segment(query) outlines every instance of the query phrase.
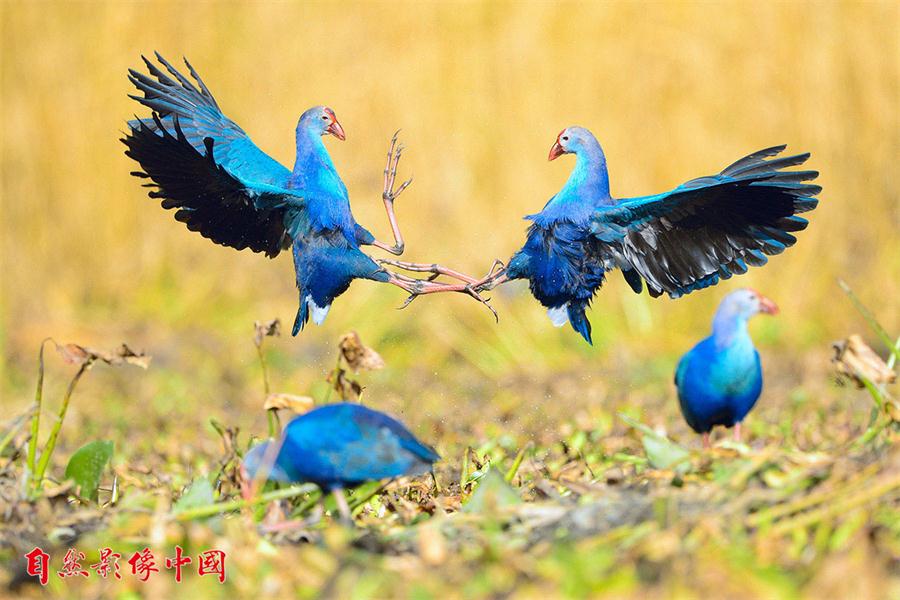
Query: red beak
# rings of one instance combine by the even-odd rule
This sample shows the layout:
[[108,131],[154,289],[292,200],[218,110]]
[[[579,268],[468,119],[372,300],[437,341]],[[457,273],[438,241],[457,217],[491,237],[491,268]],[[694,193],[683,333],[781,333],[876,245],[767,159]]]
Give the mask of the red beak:
[[335,118],[325,131],[334,136],[343,142],[346,138],[345,133],[342,127],[338,121]]
[[559,137],[553,145],[550,150],[548,157],[548,161],[552,161],[565,153],[565,151],[559,142]]
[[760,303],[760,312],[765,314],[774,315],[779,314],[779,309],[777,305],[770,299],[762,295],[757,293]]

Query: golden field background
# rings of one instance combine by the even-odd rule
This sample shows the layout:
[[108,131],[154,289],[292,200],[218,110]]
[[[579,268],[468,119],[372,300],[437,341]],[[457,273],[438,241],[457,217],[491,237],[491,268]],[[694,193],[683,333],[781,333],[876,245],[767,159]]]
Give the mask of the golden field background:
[[[27,410],[34,395],[38,346],[45,337],[107,349],[123,341],[154,356],[149,371],[100,365],[77,386],[49,472],[58,481],[70,454],[89,440],[113,440],[121,503],[103,509],[108,527],[92,533],[114,545],[229,544],[230,584],[141,584],[52,581],[50,595],[172,597],[173,588],[197,597],[506,597],[583,597],[605,591],[613,597],[889,597],[898,591],[896,493],[842,509],[844,471],[869,492],[897,474],[896,424],[859,453],[848,450],[874,423],[873,399],[850,386],[836,387],[829,376],[830,342],[856,331],[884,350],[836,283],[843,277],[893,336],[900,332],[900,7],[897,2],[409,3],[26,2],[0,1],[0,425]],[[501,323],[468,297],[444,295],[422,298],[398,312],[405,295],[396,288],[357,281],[336,303],[323,327],[310,326],[299,336],[265,341],[272,391],[324,397],[338,335],[353,328],[386,359],[386,369],[362,375],[365,403],[398,416],[445,458],[436,467],[435,498],[460,502],[470,453],[504,469],[526,454],[517,489],[535,507],[533,482],[551,476],[565,509],[608,500],[624,488],[640,501],[731,490],[717,477],[745,459],[721,453],[694,457],[712,465],[682,489],[646,464],[641,438],[616,415],[620,410],[695,450],[700,444],[680,417],[671,380],[677,357],[708,331],[712,311],[726,291],[749,284],[778,302],[782,314],[751,324],[765,367],[766,391],[747,423],[749,460],[768,462],[780,477],[733,491],[739,501],[782,491],[803,501],[824,488],[834,493],[833,514],[809,528],[771,537],[721,510],[665,524],[641,522],[648,548],[606,535],[532,548],[490,524],[471,538],[462,535],[440,568],[408,553],[359,551],[325,524],[325,542],[273,548],[240,518],[167,529],[161,541],[147,514],[126,507],[148,497],[160,517],[193,481],[207,478],[221,494],[222,443],[209,421],[240,429],[239,448],[266,432],[261,373],[252,338],[254,320],[278,317],[289,327],[298,305],[290,254],[273,260],[216,246],[186,229],[144,194],[119,141],[128,118],[148,113],[128,98],[127,69],[157,49],[174,63],[188,56],[223,108],[265,151],[291,167],[296,119],[309,105],[329,104],[347,131],[347,142],[325,141],[350,191],[355,218],[384,240],[390,236],[380,197],[384,152],[396,128],[407,147],[399,174],[416,180],[397,202],[409,260],[437,262],[479,274],[520,247],[526,226],[521,216],[538,211],[569,175],[571,156],[549,164],[545,157],[559,130],[574,123],[591,128],[606,149],[614,196],[651,194],[718,170],[750,152],[784,142],[792,152],[810,151],[825,191],[797,245],[762,269],[675,301],[635,295],[614,272],[589,311],[596,346],[590,348],[569,328],[555,329],[521,283],[491,292]],[[43,440],[73,369],[48,349]],[[414,534],[410,518],[395,510],[383,518],[367,514],[357,532]],[[0,598],[14,576],[17,530],[0,528]],[[10,443],[0,478],[0,509],[16,480],[25,432]],[[822,460],[833,461],[832,481],[818,486]]]
[[[27,404],[37,344],[46,336],[103,347],[126,341],[157,356],[157,366],[228,387],[184,395],[187,401],[252,402],[245,390],[259,387],[250,338],[252,320],[277,316],[290,325],[297,303],[289,254],[274,260],[215,246],[178,224],[144,193],[118,140],[130,115],[147,113],[128,98],[127,68],[141,65],[139,56],[158,50],[173,61],[187,55],[227,113],[273,156],[291,167],[295,118],[312,104],[333,106],[349,137],[326,142],[349,189],[356,219],[384,239],[390,236],[380,199],[380,175],[388,137],[399,127],[407,150],[400,171],[416,180],[397,203],[410,260],[437,261],[480,274],[497,257],[506,259],[524,239],[523,215],[537,211],[567,178],[572,160],[546,161],[547,150],[561,128],[578,123],[595,131],[607,154],[614,196],[651,194],[719,169],[753,150],[784,142],[794,151],[810,151],[825,192],[797,246],[750,274],[675,302],[634,295],[615,273],[593,305],[595,348],[587,348],[569,328],[555,330],[523,287],[509,286],[493,293],[501,322],[497,326],[484,308],[461,296],[422,297],[402,313],[393,310],[405,298],[400,290],[359,281],[337,302],[325,325],[278,344],[283,360],[276,366],[292,387],[302,389],[332,365],[329,347],[340,333],[354,327],[396,367],[385,379],[444,377],[447,365],[466,365],[488,384],[491,376],[664,359],[667,366],[707,330],[711,312],[727,289],[751,284],[781,304],[781,317],[753,326],[763,344],[789,353],[811,350],[824,361],[828,341],[864,327],[835,284],[843,276],[892,332],[900,329],[900,179],[900,49],[896,35],[899,23],[897,3],[399,3],[334,3],[6,2],[2,4],[2,317],[4,406]],[[140,395],[162,394],[155,386]]]

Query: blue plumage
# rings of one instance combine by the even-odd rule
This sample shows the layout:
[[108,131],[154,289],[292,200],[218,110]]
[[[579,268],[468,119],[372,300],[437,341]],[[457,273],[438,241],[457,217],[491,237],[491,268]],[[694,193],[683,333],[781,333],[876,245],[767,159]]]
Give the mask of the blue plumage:
[[195,85],[157,54],[168,75],[144,58],[150,76],[131,69],[128,77],[144,96],[130,96],[153,111],[152,118],[129,121],[130,133],[123,139],[129,156],[138,162],[143,170],[133,174],[151,180],[151,197],[162,199],[163,208],[176,209],[175,218],[214,242],[241,250],[247,248],[273,257],[292,245],[300,303],[293,330],[295,336],[310,318],[321,324],[335,298],[348,289],[352,279],[361,278],[387,283],[389,274],[359,249],[360,245],[376,244],[374,236],[356,223],[351,212],[347,189],[338,174],[321,138],[329,134],[344,140],[344,132],[331,109],[320,106],[309,109],[299,119],[296,131],[296,163],[290,171],[259,149],[239,126],[226,117],[194,69],[185,60]]
[[[312,482],[327,490],[354,486],[366,481],[421,474],[431,471],[433,463],[441,458],[435,451],[415,438],[401,423],[387,415],[354,403],[337,403],[323,406],[297,417],[288,424],[283,433],[281,447],[269,473],[269,479],[286,482]],[[253,447],[245,458],[244,465],[252,478],[266,458],[270,441]]]
[[736,427],[734,436],[740,439],[740,424],[753,407],[761,393],[763,381],[760,359],[747,330],[747,320],[758,313],[776,314],[777,308],[774,303],[753,290],[741,289],[726,296],[719,306],[713,324],[712,334],[700,342],[681,358],[676,370],[675,379],[681,410],[688,424],[696,432],[704,435],[704,445],[709,445],[709,433],[714,426]]
[[797,241],[792,233],[806,228],[807,220],[795,215],[814,209],[822,187],[804,182],[817,178],[816,171],[782,171],[786,167],[800,165],[809,158],[809,153],[767,160],[784,150],[784,145],[762,150],[739,160],[716,175],[692,180],[664,194],[620,200],[611,197],[605,154],[594,136],[582,127],[569,127],[561,132],[551,150],[550,161],[566,153],[576,154],[576,165],[563,188],[536,214],[525,217],[532,221],[524,247],[512,257],[506,270],[480,283],[479,289],[489,289],[507,279],[528,278],[532,295],[546,307],[553,323],[559,327],[567,321],[590,343],[590,326],[584,312],[610,269],[620,268],[629,286],[638,294],[646,287],[654,298],[666,292],[673,299],[766,263],[769,255],[779,254]]

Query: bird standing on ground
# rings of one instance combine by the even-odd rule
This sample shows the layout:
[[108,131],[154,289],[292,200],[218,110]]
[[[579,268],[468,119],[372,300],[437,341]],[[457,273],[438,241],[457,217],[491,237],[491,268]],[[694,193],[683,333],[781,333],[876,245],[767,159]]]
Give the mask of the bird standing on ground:
[[263,470],[269,480],[284,482],[313,482],[327,492],[333,492],[344,519],[349,520],[349,511],[342,490],[372,480],[418,475],[431,472],[433,463],[441,458],[433,449],[418,440],[401,423],[385,414],[354,403],[336,403],[322,406],[297,417],[286,426],[280,441],[268,441],[253,447],[244,458],[245,475],[253,480]]
[[712,334],[700,342],[681,358],[676,369],[675,379],[681,411],[690,427],[696,432],[702,434],[704,447],[710,447],[710,430],[717,425],[734,428],[735,441],[741,440],[741,422],[754,406],[761,393],[763,381],[760,359],[747,329],[747,320],[759,313],[774,315],[779,311],[774,302],[751,289],[741,289],[727,295],[720,304],[713,321]]
[[[532,221],[525,244],[504,267],[498,260],[487,278],[468,282],[477,291],[485,291],[512,279],[528,279],[532,295],[547,308],[553,325],[562,326],[566,321],[591,344],[591,326],[584,313],[609,271],[619,267],[631,288],[639,294],[645,285],[653,298],[665,293],[674,299],[766,263],[768,255],[778,254],[797,241],[792,233],[805,229],[808,221],[796,215],[815,209],[821,186],[805,183],[818,177],[817,171],[782,171],[786,167],[803,164],[809,157],[808,153],[766,160],[782,152],[786,146],[769,147],[738,160],[717,175],[698,178],[658,195],[617,200],[611,196],[605,155],[594,135],[585,128],[574,126],[561,131],[550,151],[549,161],[568,153],[576,155],[576,164],[565,186],[539,212],[525,218]],[[411,271],[439,273],[427,265],[384,261]]]
[[353,279],[360,278],[397,285],[414,296],[439,292],[462,292],[486,303],[469,285],[420,280],[390,272],[359,249],[367,244],[400,256],[405,247],[394,213],[394,200],[411,183],[410,179],[394,189],[397,167],[402,150],[393,136],[384,175],[383,199],[395,240],[393,246],[379,241],[352,218],[348,193],[323,143],[323,136],[332,135],[343,141],[346,136],[332,109],[320,105],[303,112],[296,127],[296,162],[291,171],[260,150],[239,126],[223,114],[213,96],[190,64],[185,61],[195,85],[157,53],[156,57],[169,75],[144,57],[149,75],[131,69],[128,78],[143,95],[130,96],[153,111],[152,118],[129,121],[130,131],[122,141],[127,147],[126,155],[138,162],[143,170],[132,174],[150,180],[151,198],[161,198],[163,209],[176,209],[175,218],[214,242],[241,250],[247,248],[274,258],[282,250],[292,247],[300,305],[292,331],[295,336],[310,318],[319,325],[325,318],[334,299],[346,291]]

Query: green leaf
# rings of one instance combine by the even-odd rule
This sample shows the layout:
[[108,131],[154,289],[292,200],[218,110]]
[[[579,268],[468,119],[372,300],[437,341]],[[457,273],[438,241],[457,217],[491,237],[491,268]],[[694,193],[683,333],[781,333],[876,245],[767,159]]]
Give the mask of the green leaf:
[[665,436],[656,432],[644,424],[619,412],[619,416],[625,423],[643,433],[642,442],[651,466],[657,469],[673,469],[680,474],[686,473],[690,468],[689,458],[691,453],[683,447],[673,442]]
[[96,502],[98,495],[98,490],[101,476],[105,468],[112,458],[113,452],[113,442],[98,440],[87,444],[78,449],[70,458],[65,471],[65,477],[74,481],[81,497],[91,500]]
[[489,468],[482,478],[478,486],[463,507],[463,512],[493,512],[501,508],[518,504],[522,501],[517,491],[507,483],[502,473],[494,468]]
[[207,478],[200,478],[195,480],[187,487],[182,495],[174,505],[173,510],[176,514],[187,510],[206,505],[213,504],[215,500],[213,487]]

